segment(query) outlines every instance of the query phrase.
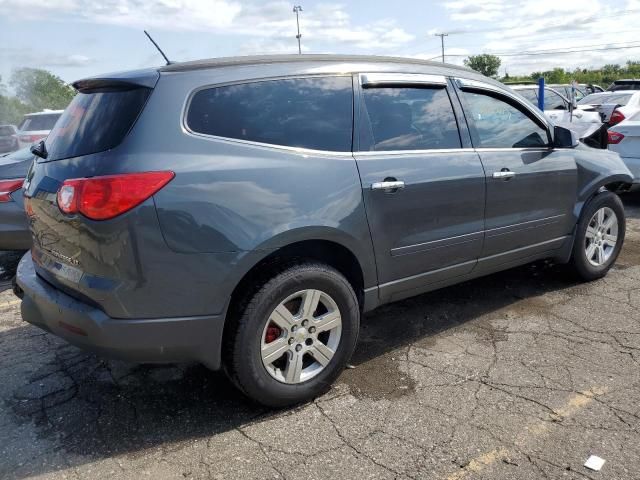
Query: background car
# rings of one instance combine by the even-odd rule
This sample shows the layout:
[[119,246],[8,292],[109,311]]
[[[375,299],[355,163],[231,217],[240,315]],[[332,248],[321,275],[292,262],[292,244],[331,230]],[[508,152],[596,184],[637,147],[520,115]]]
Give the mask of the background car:
[[39,112],[26,114],[18,127],[18,139],[20,148],[27,147],[47,137],[47,136],[63,112],[63,110],[46,110]]
[[628,90],[623,91],[611,91],[591,94],[585,97],[578,102],[578,108],[587,111],[596,111],[601,115],[602,121],[608,123],[609,126],[613,126],[630,117],[640,111],[640,91]]
[[610,128],[608,133],[609,139],[609,149],[618,153],[621,157],[634,176],[634,185],[640,188],[640,111],[629,118],[616,125],[615,128]]
[[33,159],[33,154],[26,148],[4,156],[0,157],[0,250],[28,250],[31,245],[31,238],[24,209],[22,188],[24,179]]
[[[603,123],[600,116],[597,112],[575,109],[571,114],[571,101],[554,89],[549,87],[545,87],[544,104],[544,113],[553,121],[557,123],[569,123],[573,122],[580,123]],[[533,105],[538,106],[538,93],[539,87],[534,85],[513,85],[512,89],[529,100]]]
[[17,136],[17,128],[13,125],[0,125],[0,153],[12,152],[18,149],[19,147]]
[[640,79],[621,79],[613,82],[607,89],[607,91],[635,90],[640,90]]

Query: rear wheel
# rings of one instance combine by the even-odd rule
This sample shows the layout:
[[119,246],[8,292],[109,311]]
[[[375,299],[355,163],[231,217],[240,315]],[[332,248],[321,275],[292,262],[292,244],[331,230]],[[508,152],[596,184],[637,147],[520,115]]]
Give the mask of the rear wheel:
[[612,192],[602,192],[593,198],[584,208],[582,216],[578,224],[571,262],[577,273],[584,279],[589,281],[604,277],[616,261],[624,241],[626,227],[624,209],[620,198]]
[[233,322],[227,339],[225,364],[227,372],[234,383],[248,396],[258,402],[271,407],[281,407],[309,400],[325,391],[338,376],[351,356],[355,347],[359,328],[360,312],[356,295],[348,281],[339,272],[325,265],[308,263],[289,267],[274,276],[252,294]]

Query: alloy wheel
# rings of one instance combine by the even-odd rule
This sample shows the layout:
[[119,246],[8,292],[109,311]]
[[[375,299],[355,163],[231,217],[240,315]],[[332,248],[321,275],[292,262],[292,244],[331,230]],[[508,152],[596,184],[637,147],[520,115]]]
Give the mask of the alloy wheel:
[[585,238],[585,249],[586,257],[590,264],[597,267],[604,265],[611,257],[615,249],[618,239],[618,220],[614,211],[608,207],[603,207],[595,212],[587,227]]
[[295,293],[281,302],[270,315],[262,333],[261,344],[261,356],[264,367],[271,376],[280,382],[288,384],[299,384],[311,379],[323,371],[334,356],[339,344],[342,331],[342,318],[336,302],[325,292],[314,289],[307,289]]

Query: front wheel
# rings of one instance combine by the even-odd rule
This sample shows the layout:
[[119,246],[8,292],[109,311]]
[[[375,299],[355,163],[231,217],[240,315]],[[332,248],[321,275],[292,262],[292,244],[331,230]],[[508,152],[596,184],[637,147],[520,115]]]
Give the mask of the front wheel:
[[269,280],[252,295],[236,319],[231,319],[230,331],[227,346],[226,370],[233,382],[248,396],[258,402],[271,407],[281,407],[307,401],[324,392],[338,376],[348,361],[355,347],[359,328],[360,312],[357,297],[351,285],[339,272],[325,265],[312,263],[290,266]]
[[608,272],[615,262],[621,250],[624,241],[626,228],[624,208],[620,199],[616,194],[606,191],[597,195],[585,206],[577,228],[571,263],[578,274],[585,280],[590,281],[604,277]]

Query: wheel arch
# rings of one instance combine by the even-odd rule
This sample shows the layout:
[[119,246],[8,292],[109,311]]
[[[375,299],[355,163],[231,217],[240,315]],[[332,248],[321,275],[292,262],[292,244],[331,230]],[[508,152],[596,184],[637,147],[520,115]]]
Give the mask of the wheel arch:
[[614,193],[618,193],[626,191],[632,186],[632,179],[629,175],[623,174],[615,174],[606,177],[602,176],[595,179],[583,188],[579,193],[578,201],[576,205],[574,213],[575,213],[576,222],[579,220],[586,204],[594,198],[595,196],[604,191],[609,191]]

